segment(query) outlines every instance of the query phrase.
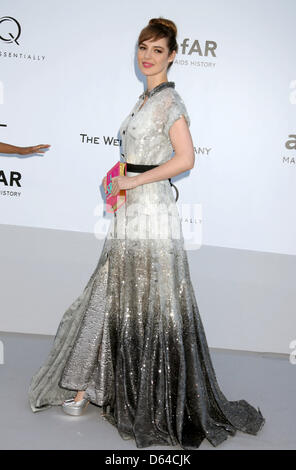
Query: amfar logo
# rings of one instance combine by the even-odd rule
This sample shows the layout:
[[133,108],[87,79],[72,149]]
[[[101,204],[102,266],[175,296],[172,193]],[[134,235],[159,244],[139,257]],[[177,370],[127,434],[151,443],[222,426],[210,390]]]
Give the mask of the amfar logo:
[[[182,51],[181,54],[186,55],[190,55],[194,53],[196,53],[200,56],[208,56],[210,52],[213,57],[216,57],[215,51],[217,48],[217,43],[214,41],[210,41],[206,40],[203,49],[202,49],[200,44],[198,40],[194,40],[191,45],[189,43],[190,39],[186,37],[180,45]],[[190,49],[187,51],[188,47]]]
[[293,149],[291,150],[296,150],[296,135],[291,134],[290,136],[289,134],[290,140],[287,140],[285,144],[285,147],[290,150]]
[[17,41],[20,36],[21,32],[21,27],[17,20],[14,18],[7,16],[0,18],[0,40],[4,41],[6,43],[13,43],[13,42],[19,45],[18,41]]
[[12,186],[16,185],[19,187],[21,187],[21,182],[20,184],[21,177],[21,173],[15,171],[11,171],[9,174],[9,176],[5,174],[3,170],[0,170],[0,184],[3,183],[5,187],[6,186]]
[[[285,147],[289,150],[296,150],[296,134],[290,134],[289,137],[290,139],[285,142]],[[295,156],[283,156],[282,159],[283,163],[293,165],[295,165],[296,161]]]
[[[296,80],[292,80],[290,83],[289,88],[293,90],[289,93],[289,99],[291,104],[294,105],[296,104]],[[291,150],[296,150],[296,134],[291,134],[288,136],[289,138],[285,143],[285,145],[286,149]],[[283,163],[287,164],[291,164],[295,165],[296,163],[296,156],[292,156],[288,155],[290,156],[283,156],[282,159]]]

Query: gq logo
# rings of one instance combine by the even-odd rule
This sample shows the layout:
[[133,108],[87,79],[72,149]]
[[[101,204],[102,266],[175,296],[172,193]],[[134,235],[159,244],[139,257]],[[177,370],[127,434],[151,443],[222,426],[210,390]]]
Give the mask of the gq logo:
[[0,40],[4,41],[6,43],[15,43],[19,45],[18,41],[17,41],[20,36],[21,32],[21,27],[17,20],[14,18],[7,16],[0,18]]

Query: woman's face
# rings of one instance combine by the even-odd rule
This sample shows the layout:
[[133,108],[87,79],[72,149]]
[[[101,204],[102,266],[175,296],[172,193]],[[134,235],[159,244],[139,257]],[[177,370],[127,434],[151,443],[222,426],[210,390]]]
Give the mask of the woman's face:
[[149,76],[154,75],[161,73],[166,72],[168,66],[170,62],[174,60],[177,51],[173,51],[169,57],[168,54],[167,38],[162,38],[155,41],[155,40],[144,41],[138,45],[138,52],[137,57],[138,61],[138,65],[142,73]]

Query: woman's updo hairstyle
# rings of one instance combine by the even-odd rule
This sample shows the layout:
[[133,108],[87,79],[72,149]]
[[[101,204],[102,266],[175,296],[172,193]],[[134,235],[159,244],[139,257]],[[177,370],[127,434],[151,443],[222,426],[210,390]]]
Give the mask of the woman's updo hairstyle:
[[[146,27],[142,29],[138,39],[138,46],[144,41],[154,39],[152,40],[156,40],[165,37],[167,38],[167,44],[169,51],[168,56],[174,51],[178,52],[178,45],[176,40],[177,32],[177,28],[174,22],[168,19],[160,17],[158,18],[152,18]],[[168,69],[170,68],[173,62],[169,62]]]

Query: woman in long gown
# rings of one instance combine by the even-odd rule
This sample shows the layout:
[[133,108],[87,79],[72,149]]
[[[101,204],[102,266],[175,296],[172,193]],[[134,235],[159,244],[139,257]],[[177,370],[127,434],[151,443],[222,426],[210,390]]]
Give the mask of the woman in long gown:
[[194,161],[194,151],[189,129],[190,121],[185,105],[175,88],[175,83],[167,81],[167,70],[171,66],[177,50],[176,27],[170,20],[155,18],[140,33],[138,44],[138,62],[140,69],[147,77],[148,89],[141,95],[120,128],[122,139],[124,161],[136,165],[160,165],[145,172],[130,171],[114,180],[112,192],[116,195],[120,189],[126,189],[126,203],[117,210],[111,221],[99,261],[84,290],[63,315],[46,362],[32,378],[29,390],[29,403],[34,412],[46,409],[54,405],[63,405],[64,410],[78,403],[89,402],[101,407],[103,417],[116,426],[123,439],[134,439],[138,448],[154,445],[179,445],[185,449],[197,449],[205,438],[215,447],[238,430],[256,435],[266,421],[261,412],[244,400],[228,401],[219,387],[211,359],[191,280],[179,215],[169,178],[192,168]]

